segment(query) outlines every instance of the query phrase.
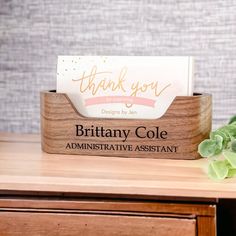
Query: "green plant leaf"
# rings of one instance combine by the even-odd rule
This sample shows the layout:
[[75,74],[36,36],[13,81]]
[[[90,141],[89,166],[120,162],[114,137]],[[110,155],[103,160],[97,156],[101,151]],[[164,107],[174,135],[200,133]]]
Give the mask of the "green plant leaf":
[[216,139],[216,135],[218,135],[222,137],[223,139],[223,148],[224,148],[226,147],[228,143],[231,139],[230,135],[229,135],[226,133],[220,130],[216,130],[216,131],[210,133],[210,139],[214,139],[212,140]]
[[232,116],[234,117],[230,117],[232,118],[230,119],[228,124],[230,124],[235,123],[236,125],[236,115]]
[[216,141],[217,151],[216,149],[216,154],[221,152],[223,147],[223,141],[224,141],[223,137],[219,135],[215,135],[214,141],[215,140]]
[[236,139],[234,139],[233,141],[232,139],[231,146],[231,150],[236,153]]
[[216,142],[215,140],[207,139],[203,141],[199,144],[198,149],[199,154],[203,157],[210,157],[214,155],[215,153],[216,146]]
[[223,154],[225,158],[230,164],[233,168],[236,168],[236,153],[233,152],[229,150],[225,150],[224,149]]
[[236,125],[235,127],[234,123],[229,124],[231,125],[227,125],[225,126],[220,128],[219,130],[223,132],[230,137],[231,140],[233,137],[236,137]]
[[216,180],[218,180],[218,178],[215,171],[212,166],[213,165],[209,164],[208,169],[208,175],[211,179]]
[[218,135],[215,135],[214,138],[214,140],[210,139],[207,139],[201,142],[198,147],[198,151],[202,157],[210,157],[218,154],[222,151],[223,145],[223,140],[222,136]]
[[224,179],[228,176],[229,170],[229,166],[228,168],[227,161],[225,160],[216,160],[218,161],[213,161],[209,164],[208,171],[208,176],[211,178],[217,180],[215,179],[220,180]]
[[[231,177],[236,176],[236,115],[232,117],[227,125],[223,126],[216,130],[210,133],[210,139],[207,139],[201,142],[198,147],[198,151],[202,157],[210,157],[214,158],[214,161],[211,161],[208,167],[208,173],[209,177],[216,180],[223,179],[227,177]],[[222,155],[218,155],[222,153]]]
[[228,172],[227,178],[228,176],[229,178],[232,177],[236,176],[236,169],[232,168],[230,168]]

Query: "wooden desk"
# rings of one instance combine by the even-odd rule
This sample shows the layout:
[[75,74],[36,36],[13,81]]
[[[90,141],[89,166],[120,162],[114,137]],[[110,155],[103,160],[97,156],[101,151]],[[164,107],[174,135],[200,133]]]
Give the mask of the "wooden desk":
[[40,146],[40,140],[38,135],[17,135],[1,133],[0,138],[0,229],[1,235],[49,235],[110,235],[130,235],[189,236],[194,235],[203,236],[216,235],[216,207],[220,198],[236,198],[236,179],[229,179],[219,182],[212,182],[204,172],[204,168],[207,164],[207,160],[203,159],[191,161],[179,160],[130,159],[113,157],[62,155],[47,154],[42,152]]

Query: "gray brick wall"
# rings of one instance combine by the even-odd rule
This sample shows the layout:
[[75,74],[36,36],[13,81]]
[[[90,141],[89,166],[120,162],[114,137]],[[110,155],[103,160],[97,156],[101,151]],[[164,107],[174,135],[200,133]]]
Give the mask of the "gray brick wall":
[[214,100],[214,113],[213,120],[215,128],[227,120],[229,116],[236,113],[236,0],[230,0],[145,0],[109,0],[105,1],[91,0],[11,0],[0,0],[0,130],[18,132],[39,132],[39,91],[45,89],[54,89],[56,85],[56,60],[58,54],[79,55],[190,55],[196,56],[195,91],[212,93]]

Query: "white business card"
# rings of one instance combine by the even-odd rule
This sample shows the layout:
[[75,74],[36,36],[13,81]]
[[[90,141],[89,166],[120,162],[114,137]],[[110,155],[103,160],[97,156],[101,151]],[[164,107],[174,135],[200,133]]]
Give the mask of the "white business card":
[[193,93],[193,58],[186,56],[162,56],[158,57],[140,56],[59,56],[57,68],[57,93],[66,93],[80,114],[86,117],[121,118],[132,119],[153,119],[161,117],[167,110],[176,96],[191,96]]

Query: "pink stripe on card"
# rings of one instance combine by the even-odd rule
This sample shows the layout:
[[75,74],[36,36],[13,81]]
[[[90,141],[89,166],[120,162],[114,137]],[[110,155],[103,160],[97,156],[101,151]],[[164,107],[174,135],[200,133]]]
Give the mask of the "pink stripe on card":
[[134,104],[146,106],[153,107],[155,106],[155,100],[146,98],[129,96],[102,96],[98,97],[94,97],[86,99],[85,100],[85,106],[88,106],[100,104],[119,103],[130,104]]

